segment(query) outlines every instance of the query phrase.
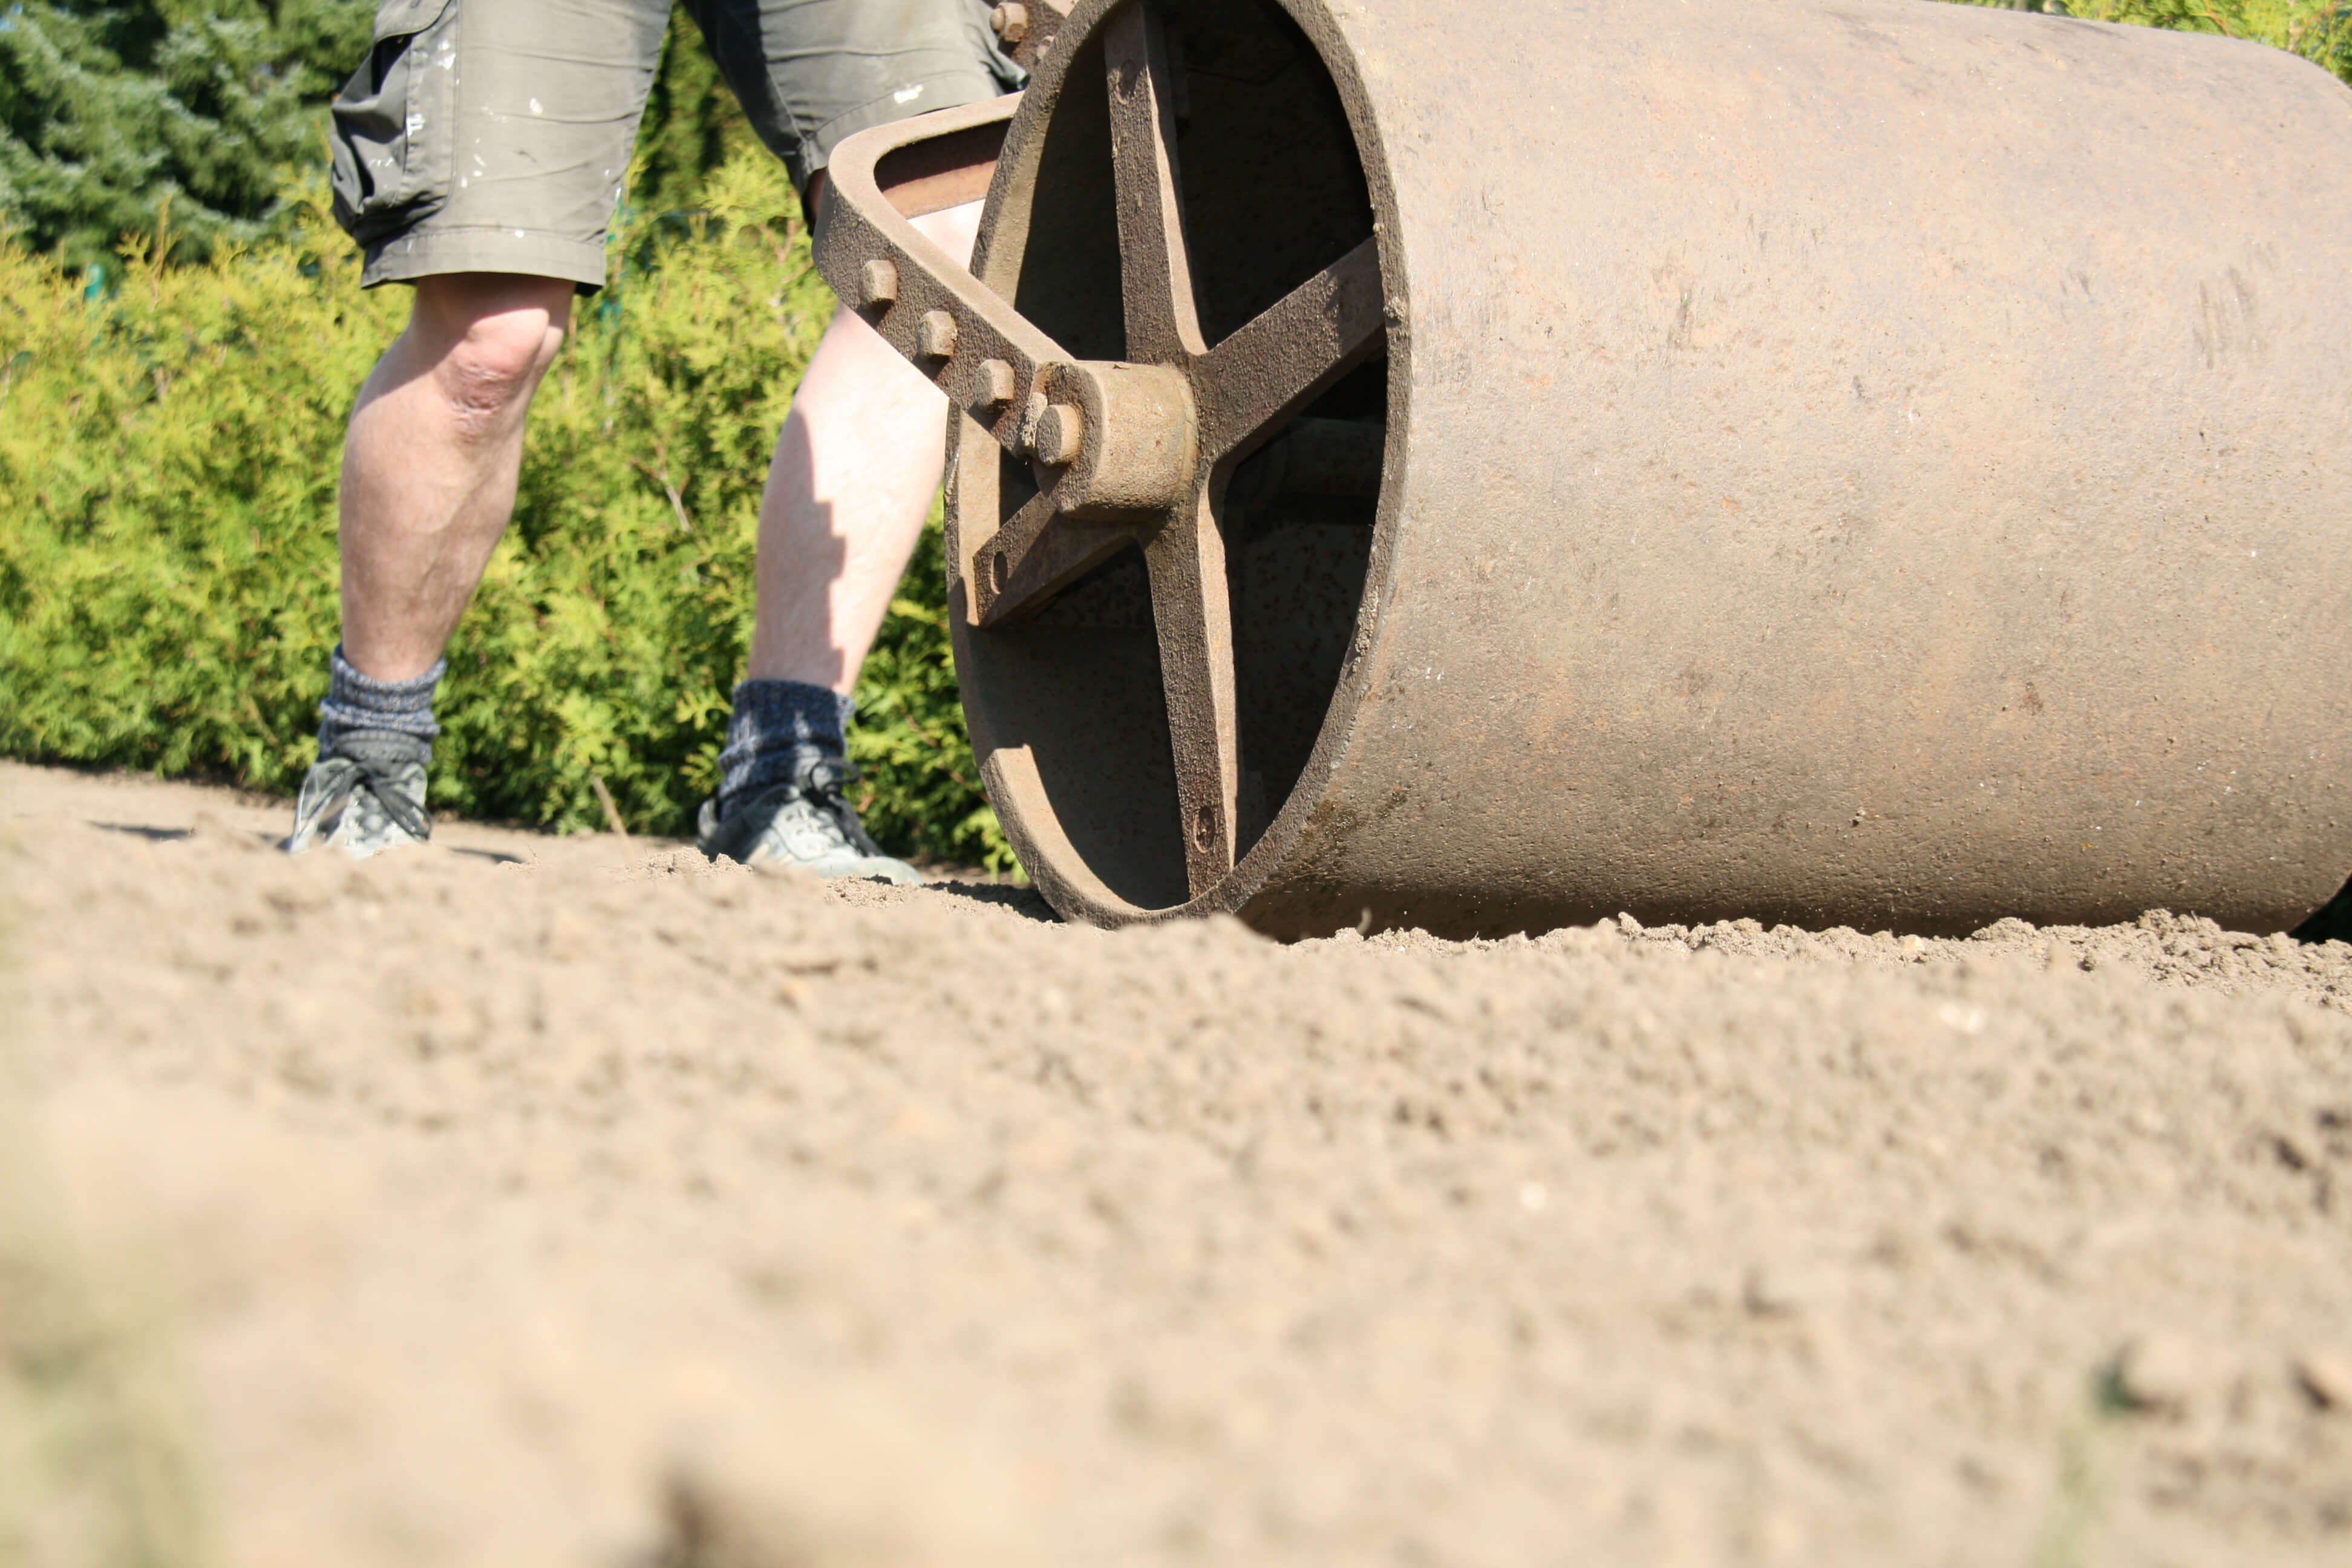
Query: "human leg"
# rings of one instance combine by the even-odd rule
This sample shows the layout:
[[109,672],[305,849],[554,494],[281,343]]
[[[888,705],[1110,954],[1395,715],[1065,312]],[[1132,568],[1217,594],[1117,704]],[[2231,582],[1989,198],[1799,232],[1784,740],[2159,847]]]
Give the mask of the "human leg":
[[411,680],[435,664],[511,512],[525,416],[533,392],[561,345],[574,288],[602,286],[606,234],[660,50],[671,0],[448,0],[434,6],[383,7],[370,53],[334,101],[333,190],[338,217],[367,251],[364,283],[415,282],[412,320],[362,389],[346,439],[341,502],[346,653],[354,667],[380,681]]
[[344,654],[355,668],[379,681],[409,681],[434,667],[510,517],[519,477],[525,418],[533,393],[562,343],[574,287],[569,281],[513,275],[466,273],[420,279],[411,320],[361,390],[346,437],[340,501]]
[[[749,679],[791,680],[850,692],[938,491],[944,463],[945,396],[856,315],[845,309],[837,311],[808,367],[781,433],[762,500],[758,557],[758,616],[748,669]],[[914,219],[915,226],[961,262],[968,260],[977,232],[981,205],[975,203]]]
[[344,637],[331,661],[330,689],[321,708],[320,758],[301,789],[289,847],[299,852],[324,837],[359,858],[430,837],[425,784],[436,725],[431,707],[444,648],[512,513],[528,404],[562,342],[573,285],[568,281],[501,274],[452,274],[420,279],[410,321],[362,387],[346,436],[339,506]]
[[[761,505],[757,619],[747,674],[752,681],[784,680],[849,693],[940,481],[945,398],[850,311],[836,314],[806,371],[778,442]],[[854,132],[919,113],[985,100],[1023,86],[1026,75],[998,46],[985,0],[901,0],[890,6],[846,6],[825,0],[686,0],[722,72],[762,141],[784,161],[797,188],[808,197],[834,147]],[[916,226],[961,262],[968,260],[978,230],[978,202],[916,218]]]
[[[880,855],[840,795],[840,785],[856,775],[843,763],[850,693],[926,520],[943,469],[947,399],[854,312],[837,310],[798,388],[780,437],[762,500],[757,568],[757,617],[746,679],[737,688],[719,793],[708,811],[701,839],[707,852],[745,859],[782,857],[853,875],[912,879],[912,870]],[[960,260],[968,258],[978,228],[979,203],[915,219],[918,227]],[[827,820],[838,827],[840,843],[825,843]]]
[[322,707],[319,760],[298,799],[293,850],[324,839],[359,856],[425,838],[430,830],[423,802],[441,655],[512,511],[527,407],[562,343],[574,288],[602,285],[605,234],[656,61],[671,0],[447,0],[436,5],[382,8],[368,54],[333,102],[332,188],[337,217],[366,252],[362,283],[415,282],[412,319],[361,390],[347,434],[340,498],[344,631]]
[[[746,679],[737,689],[718,791],[704,811],[704,848],[741,860],[787,859],[834,875],[914,877],[912,868],[878,856],[840,792],[850,777],[844,737],[850,692],[936,493],[944,450],[945,400],[852,314],[834,321],[806,374],[779,441],[761,509],[756,624]],[[687,0],[722,71],[764,142],[782,159],[804,198],[840,140],[869,126],[993,97],[1020,87],[1025,76],[996,46],[982,0],[902,0],[889,6],[848,6],[820,0]],[[927,232],[961,258],[978,226],[976,207],[920,220]]]

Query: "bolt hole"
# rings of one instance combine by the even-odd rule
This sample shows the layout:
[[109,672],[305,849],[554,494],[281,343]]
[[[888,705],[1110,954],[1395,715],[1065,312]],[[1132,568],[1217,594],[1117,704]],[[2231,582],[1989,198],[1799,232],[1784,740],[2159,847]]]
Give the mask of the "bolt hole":
[[1217,817],[1213,807],[1205,804],[1199,808],[1194,826],[1193,841],[1195,849],[1205,854],[1212,847],[1214,840]]
[[988,565],[989,581],[993,591],[1002,593],[1007,585],[1009,579],[1009,568],[1004,553],[1000,551],[992,554]]

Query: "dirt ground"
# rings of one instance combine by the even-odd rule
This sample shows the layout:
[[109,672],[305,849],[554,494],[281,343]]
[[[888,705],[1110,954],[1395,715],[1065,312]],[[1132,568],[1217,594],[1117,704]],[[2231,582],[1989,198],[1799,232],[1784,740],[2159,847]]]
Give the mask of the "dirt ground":
[[274,853],[284,806],[190,786],[0,767],[10,1047],[0,1101],[0,1561],[29,1563],[782,1568],[844,1564],[2311,1564],[2352,1562],[2352,946],[2243,935],[2164,913],[2098,931],[2003,923],[1970,941],[1619,924],[1467,945],[1398,934],[1275,946],[1229,921],[1118,934],[1063,926],[1012,889],[839,887],[708,866],[677,844],[536,836],[446,823],[435,848],[366,864]]

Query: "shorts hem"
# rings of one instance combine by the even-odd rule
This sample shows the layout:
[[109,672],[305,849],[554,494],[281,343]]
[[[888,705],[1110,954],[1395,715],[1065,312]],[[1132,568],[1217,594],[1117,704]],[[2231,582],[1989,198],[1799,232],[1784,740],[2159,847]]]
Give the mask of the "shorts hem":
[[399,236],[367,247],[361,281],[363,288],[455,273],[485,272],[536,276],[571,282],[592,293],[605,285],[606,252],[604,241],[589,242],[549,234],[492,226],[435,228]]

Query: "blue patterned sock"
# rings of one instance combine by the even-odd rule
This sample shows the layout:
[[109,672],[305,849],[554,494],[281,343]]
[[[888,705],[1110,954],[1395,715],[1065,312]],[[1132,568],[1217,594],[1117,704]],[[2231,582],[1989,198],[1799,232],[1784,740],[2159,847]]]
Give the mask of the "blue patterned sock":
[[845,733],[855,709],[855,700],[817,685],[795,681],[761,679],[743,681],[734,689],[728,742],[719,754],[720,775],[717,806],[722,820],[742,801],[778,783],[790,782],[802,761],[816,756],[843,757],[845,749]]
[[320,705],[320,757],[333,755],[339,740],[355,731],[393,732],[429,743],[440,732],[432,710],[436,685],[446,670],[446,658],[424,674],[408,681],[383,681],[364,675],[349,663],[340,644],[331,657],[331,687]]

